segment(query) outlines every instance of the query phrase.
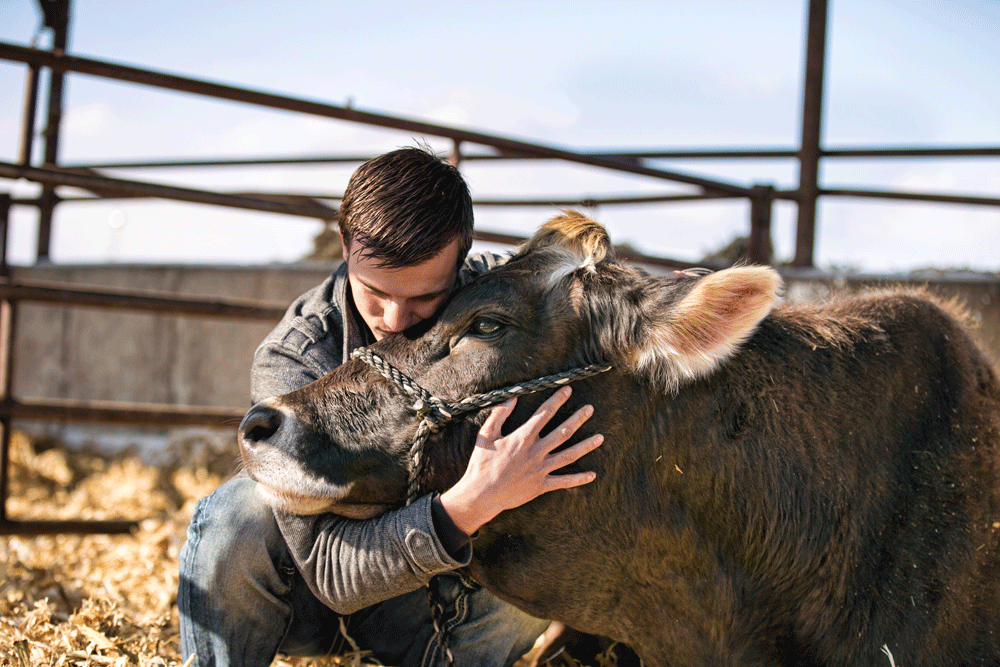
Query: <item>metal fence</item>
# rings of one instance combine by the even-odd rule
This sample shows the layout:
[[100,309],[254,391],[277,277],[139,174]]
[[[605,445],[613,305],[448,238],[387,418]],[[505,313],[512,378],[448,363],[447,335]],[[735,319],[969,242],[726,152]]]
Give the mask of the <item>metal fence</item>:
[[[248,160],[149,161],[60,166],[58,155],[64,77],[69,74],[98,77],[184,93],[452,140],[452,163],[469,161],[553,160],[693,186],[695,193],[656,196],[604,197],[560,201],[514,198],[475,201],[476,206],[570,206],[625,205],[715,199],[741,199],[750,202],[749,261],[770,262],[770,226],[774,200],[794,201],[798,208],[794,266],[812,267],[815,241],[815,209],[819,197],[860,197],[1000,206],[1000,198],[868,190],[824,189],[817,183],[821,159],[982,156],[1000,158],[1000,147],[825,149],[820,145],[828,0],[809,0],[801,143],[797,149],[586,152],[254,90],[66,54],[70,0],[40,0],[47,26],[54,31],[52,50],[0,42],[0,59],[26,64],[23,125],[18,163],[0,162],[0,179],[24,179],[42,185],[40,197],[16,199],[0,193],[0,427],[3,436],[0,457],[0,533],[83,532],[118,532],[132,529],[132,522],[26,522],[9,519],[6,509],[11,421],[17,419],[73,421],[143,425],[220,425],[239,417],[243,409],[19,399],[12,395],[18,301],[41,301],[79,307],[144,310],[181,316],[277,319],[283,310],[278,306],[228,300],[182,299],[168,295],[12,281],[7,263],[7,235],[11,205],[35,207],[40,215],[35,257],[48,261],[54,207],[81,199],[154,198],[307,217],[330,222],[336,221],[337,210],[318,197],[269,193],[225,193],[104,176],[101,168],[218,166],[241,164],[284,164],[360,162],[372,156],[295,157]],[[769,185],[746,186],[658,168],[649,161],[666,159],[796,159],[799,163],[799,187],[794,190],[778,190]],[[43,164],[31,165],[42,69],[49,69]],[[685,268],[687,263],[622,249],[620,255],[637,262]],[[477,239],[516,244],[524,238],[480,229]],[[69,186],[91,193],[83,197],[63,197],[56,190]]]

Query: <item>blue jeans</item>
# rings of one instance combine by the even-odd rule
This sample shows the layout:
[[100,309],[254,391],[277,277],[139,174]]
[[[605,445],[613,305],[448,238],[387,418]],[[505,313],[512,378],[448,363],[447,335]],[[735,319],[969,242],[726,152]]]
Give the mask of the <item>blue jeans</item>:
[[[425,589],[420,589],[342,617],[321,603],[311,592],[296,569],[269,507],[259,499],[251,479],[233,478],[197,503],[180,556],[180,582],[178,596],[183,657],[197,654],[196,665],[226,665],[269,666],[279,652],[291,656],[335,655],[352,651],[355,644],[385,664],[418,667],[446,664],[433,625]],[[430,582],[436,598],[443,606],[448,639],[457,666],[510,666],[529,649],[549,622],[535,619],[454,575],[439,575]]]

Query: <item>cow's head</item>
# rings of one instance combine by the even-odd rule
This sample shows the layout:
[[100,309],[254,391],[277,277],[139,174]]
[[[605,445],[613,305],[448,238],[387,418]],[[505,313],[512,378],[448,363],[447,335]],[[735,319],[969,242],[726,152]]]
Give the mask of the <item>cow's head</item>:
[[[614,260],[609,238],[602,226],[574,212],[550,220],[510,261],[457,292],[436,323],[419,338],[396,335],[377,342],[372,349],[442,400],[450,401],[600,360],[657,392],[677,392],[688,382],[710,373],[734,353],[775,304],[782,283],[776,272],[767,267],[738,267],[705,275],[653,276]],[[271,503],[297,513],[334,512],[358,518],[372,516],[405,499],[409,449],[418,425],[409,399],[361,361],[350,361],[309,386],[253,407],[241,427],[241,448],[248,473],[258,481]],[[428,488],[444,487],[457,480],[465,466],[478,421],[474,418],[447,428],[429,446]],[[601,411],[599,403],[594,418],[598,431]]]

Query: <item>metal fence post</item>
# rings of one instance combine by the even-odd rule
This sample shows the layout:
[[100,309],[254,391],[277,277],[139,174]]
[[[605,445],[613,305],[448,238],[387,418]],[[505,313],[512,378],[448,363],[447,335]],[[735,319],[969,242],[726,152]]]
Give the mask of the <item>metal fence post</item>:
[[[48,165],[57,165],[61,122],[62,121],[65,72],[51,68],[49,74],[49,91],[47,103],[47,119],[44,134],[44,163]],[[59,200],[54,187],[46,184],[43,188],[40,199],[36,262],[49,262],[54,210]],[[59,54],[65,53],[68,41],[70,0],[55,0],[41,3],[45,16],[45,25],[53,29],[53,37],[52,52]]]
[[30,166],[33,152],[39,81],[39,67],[34,64],[29,64],[26,80],[22,132],[19,161],[22,166]]
[[[14,334],[16,314],[14,300],[5,298],[0,301],[0,402],[6,402],[11,395]],[[7,504],[9,493],[9,464],[11,436],[11,419],[3,416],[0,420],[0,526],[8,523]],[[10,274],[7,262],[7,243],[11,197],[6,194],[0,194],[0,277],[6,278]]]
[[797,197],[798,213],[795,256],[792,262],[794,266],[811,267],[814,263],[816,212],[819,190],[818,177],[821,154],[821,131],[823,107],[823,92],[827,23],[827,0],[810,0],[808,13],[807,44],[802,115],[802,133],[799,153],[800,171]]
[[771,238],[771,227],[773,203],[775,195],[775,188],[770,185],[756,185],[751,188],[750,205],[750,220],[751,224],[748,253],[748,261],[753,264],[770,264],[772,260],[773,248]]

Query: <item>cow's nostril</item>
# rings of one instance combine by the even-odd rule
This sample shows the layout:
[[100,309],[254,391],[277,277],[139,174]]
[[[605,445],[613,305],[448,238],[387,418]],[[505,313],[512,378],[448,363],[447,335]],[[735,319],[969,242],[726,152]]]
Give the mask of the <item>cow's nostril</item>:
[[281,427],[283,417],[281,412],[268,406],[259,405],[253,407],[244,418],[240,426],[240,438],[245,442],[263,442],[269,440]]

